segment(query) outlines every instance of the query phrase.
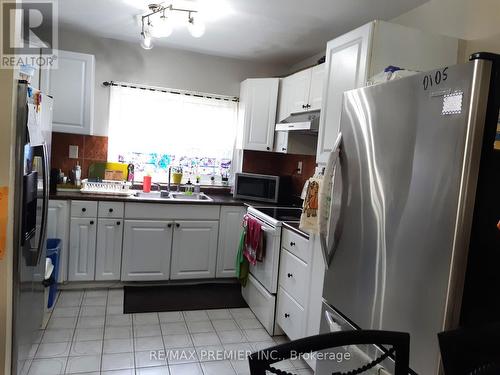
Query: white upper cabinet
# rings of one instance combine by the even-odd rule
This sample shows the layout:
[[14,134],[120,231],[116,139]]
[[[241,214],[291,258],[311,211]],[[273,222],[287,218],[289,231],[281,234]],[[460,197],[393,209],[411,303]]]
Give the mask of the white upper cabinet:
[[310,84],[308,102],[309,106],[308,110],[319,110],[321,109],[323,89],[325,74],[325,64],[321,64],[311,68],[311,82]]
[[41,90],[54,98],[53,123],[53,131],[59,132],[85,134],[92,134],[93,124],[94,90],[95,80],[94,82],[95,59],[93,55],[64,51],[58,51],[58,63],[57,68],[42,71],[41,80]]
[[278,118],[279,122],[293,113],[313,110],[317,110],[321,108],[321,102],[324,74],[324,63],[308,69],[303,70],[282,79],[280,84]]
[[274,139],[274,132],[276,115],[279,79],[277,78],[261,78],[257,79],[247,79],[241,83],[240,92],[240,99],[238,111],[238,123],[237,146],[240,149],[262,151],[272,151]]
[[343,96],[345,91],[365,86],[369,78],[380,72],[389,65],[393,65],[406,69],[418,71],[427,71],[443,66],[457,64],[458,40],[453,38],[430,34],[403,26],[380,21],[373,21],[327,43],[325,70],[317,151],[317,162],[322,164],[326,163],[338,134],[340,125]]
[[322,110],[320,118],[320,126],[318,138],[317,161],[319,163],[327,161],[329,153],[331,152],[339,130],[340,117],[341,113],[343,95],[344,91],[350,90],[357,87],[363,86],[367,78],[367,67],[369,55],[369,45],[374,24],[370,23],[355,30],[332,41],[327,44],[325,72],[325,83],[322,101]]

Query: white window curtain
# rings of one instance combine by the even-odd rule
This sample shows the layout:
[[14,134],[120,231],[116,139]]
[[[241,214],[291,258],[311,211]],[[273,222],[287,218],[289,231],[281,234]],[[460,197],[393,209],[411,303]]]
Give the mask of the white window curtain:
[[168,166],[182,167],[185,181],[189,177],[193,183],[197,175],[201,178],[202,183],[210,182],[212,177],[219,183],[222,175],[228,174],[231,164],[236,133],[237,111],[237,102],[224,100],[118,86],[112,86],[110,96],[108,160],[135,164],[135,181],[142,181],[142,177],[147,174],[152,176],[154,182],[165,182],[168,178]]

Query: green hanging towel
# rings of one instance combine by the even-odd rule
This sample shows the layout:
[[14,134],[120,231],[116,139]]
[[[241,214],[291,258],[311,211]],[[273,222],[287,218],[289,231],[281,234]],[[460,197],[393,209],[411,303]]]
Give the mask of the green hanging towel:
[[243,253],[244,251],[246,232],[246,227],[243,227],[240,238],[238,249],[236,260],[236,275],[241,284],[241,285],[245,287],[247,282],[249,270],[249,263]]

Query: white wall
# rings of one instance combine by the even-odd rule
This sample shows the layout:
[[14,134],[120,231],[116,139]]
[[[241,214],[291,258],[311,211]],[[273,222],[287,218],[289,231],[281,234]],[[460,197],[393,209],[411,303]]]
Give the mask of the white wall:
[[500,1],[496,0],[430,0],[430,1],[390,21],[407,26],[462,39],[465,41],[462,46],[461,56],[459,56],[462,61],[466,61],[471,53],[481,51],[500,53]]
[[63,30],[59,31],[59,47],[63,50],[93,54],[96,60],[96,69],[95,74],[96,84],[95,88],[94,131],[96,135],[107,135],[109,88],[102,87],[102,82],[111,80],[198,91],[218,94],[239,96],[239,83],[248,77],[268,77],[280,75],[288,69],[281,65],[264,64],[229,58],[211,56],[187,51],[156,47],[151,50],[145,50],[140,47],[139,42],[133,43],[91,36],[70,30]]

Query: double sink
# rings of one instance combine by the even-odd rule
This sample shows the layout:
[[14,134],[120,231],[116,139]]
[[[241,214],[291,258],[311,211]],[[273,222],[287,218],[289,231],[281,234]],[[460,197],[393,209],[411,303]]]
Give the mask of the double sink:
[[195,193],[187,194],[183,192],[153,191],[148,193],[139,191],[132,196],[141,199],[155,199],[164,200],[187,201],[196,201],[211,202],[214,200],[203,193]]

